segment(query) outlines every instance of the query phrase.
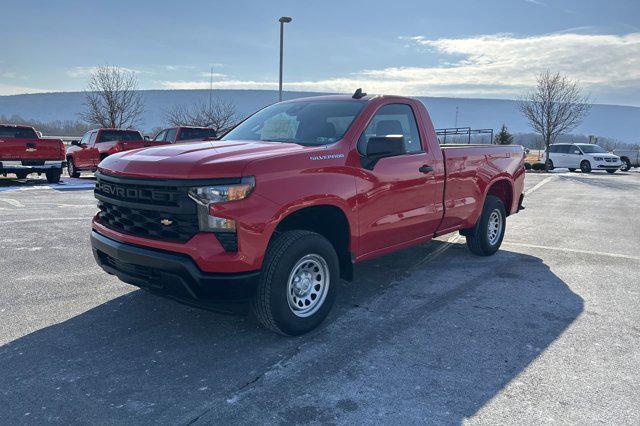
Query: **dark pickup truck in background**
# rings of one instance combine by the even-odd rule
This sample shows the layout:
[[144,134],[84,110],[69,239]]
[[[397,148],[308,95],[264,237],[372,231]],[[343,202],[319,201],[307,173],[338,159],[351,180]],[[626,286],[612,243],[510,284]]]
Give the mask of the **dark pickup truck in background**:
[[507,216],[518,212],[522,206],[525,171],[523,147],[507,145],[440,145],[425,106],[416,99],[393,96],[366,96],[358,92],[353,96],[323,96],[276,103],[252,115],[217,141],[176,144],[115,154],[105,159],[98,168],[95,192],[100,212],[94,218],[91,239],[95,259],[105,271],[151,292],[193,304],[229,297],[248,298],[259,321],[272,330],[292,336],[315,328],[326,316],[339,290],[339,279],[352,280],[353,264],[458,231],[465,236],[470,251],[483,256],[494,254],[502,244]]
[[632,167],[635,168],[640,167],[640,148],[629,150],[619,149],[612,151],[615,155],[619,156],[622,161],[623,165],[621,168],[622,171],[629,171]]
[[169,128],[161,130],[153,139],[155,141],[163,141],[172,143],[209,140],[215,140],[217,136],[215,129],[206,127],[181,126],[177,127]]
[[0,124],[0,175],[15,174],[18,179],[25,179],[30,173],[45,174],[49,183],[58,183],[64,167],[65,155],[65,147],[62,140],[41,138],[33,127],[17,125]]
[[89,131],[78,142],[72,142],[72,144],[66,151],[67,170],[70,177],[79,177],[81,171],[87,171],[94,172],[97,168],[99,163],[108,156],[118,152],[126,151],[146,147],[167,144],[168,142],[146,140],[139,131],[127,129],[116,129],[102,128]]

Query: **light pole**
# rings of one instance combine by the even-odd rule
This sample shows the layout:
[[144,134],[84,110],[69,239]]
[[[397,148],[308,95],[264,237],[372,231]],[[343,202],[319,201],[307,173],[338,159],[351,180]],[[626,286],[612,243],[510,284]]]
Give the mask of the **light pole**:
[[283,38],[284,24],[292,21],[292,17],[283,17],[285,16],[279,18],[280,26],[280,47],[279,70],[279,102],[283,101],[282,100],[282,96],[283,74]]

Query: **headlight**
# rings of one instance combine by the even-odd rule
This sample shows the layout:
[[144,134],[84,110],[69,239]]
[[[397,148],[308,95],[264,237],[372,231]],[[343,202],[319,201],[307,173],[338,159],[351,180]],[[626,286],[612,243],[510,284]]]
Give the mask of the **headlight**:
[[597,161],[602,161],[605,159],[602,157],[594,157],[594,160]]
[[241,200],[249,196],[255,186],[255,179],[252,177],[245,177],[238,184],[197,187],[191,188],[188,193],[190,197],[198,204],[198,211],[199,227],[201,231],[210,232],[234,232],[236,228],[234,220],[215,216],[211,214],[210,205],[234,201]]

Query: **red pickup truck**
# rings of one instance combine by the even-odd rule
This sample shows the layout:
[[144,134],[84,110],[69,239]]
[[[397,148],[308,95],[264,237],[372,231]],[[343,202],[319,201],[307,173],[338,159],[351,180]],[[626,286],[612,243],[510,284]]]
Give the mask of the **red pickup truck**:
[[172,145],[113,155],[99,165],[95,194],[100,208],[92,223],[91,241],[95,259],[104,270],[126,282],[190,304],[227,297],[250,298],[255,315],[263,325],[282,334],[297,335],[313,329],[325,318],[336,296],[339,278],[352,279],[354,263],[408,247],[457,230],[465,236],[469,249],[477,255],[491,255],[500,248],[508,216],[519,211],[523,203],[524,159],[522,146],[480,145],[439,145],[428,111],[420,101],[407,97],[354,95],[306,98],[274,104],[254,114],[226,134],[220,141]]
[[53,183],[59,182],[65,159],[65,148],[62,140],[41,138],[33,127],[28,126],[10,125],[0,124],[0,174],[5,176],[9,174],[15,174],[18,179],[23,179],[32,173],[45,174],[48,182]]
[[164,141],[172,143],[185,142],[190,142],[200,140],[216,140],[216,133],[215,129],[206,127],[180,126],[178,127],[168,128],[161,131],[152,139],[155,141]]
[[89,131],[78,142],[73,142],[66,152],[67,170],[70,177],[79,177],[82,171],[89,171],[94,172],[101,160],[114,153],[146,147],[168,144],[170,142],[158,142],[146,140],[138,130],[101,128]]

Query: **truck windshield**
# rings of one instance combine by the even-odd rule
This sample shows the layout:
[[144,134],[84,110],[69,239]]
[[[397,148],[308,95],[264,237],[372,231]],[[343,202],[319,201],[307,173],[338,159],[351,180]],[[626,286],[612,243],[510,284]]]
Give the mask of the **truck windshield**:
[[256,113],[225,135],[221,140],[256,140],[295,143],[308,146],[318,146],[334,143],[342,138],[355,118],[364,107],[365,101],[301,101],[299,102],[274,104]]
[[100,135],[98,142],[117,141],[139,141],[143,139],[138,131],[120,130],[103,130]]
[[590,144],[588,145],[579,145],[580,149],[586,154],[597,153],[607,153],[607,151],[601,147],[597,145]]
[[32,139],[38,139],[37,135],[33,129],[29,128],[9,126],[0,126],[0,137],[9,138]]

